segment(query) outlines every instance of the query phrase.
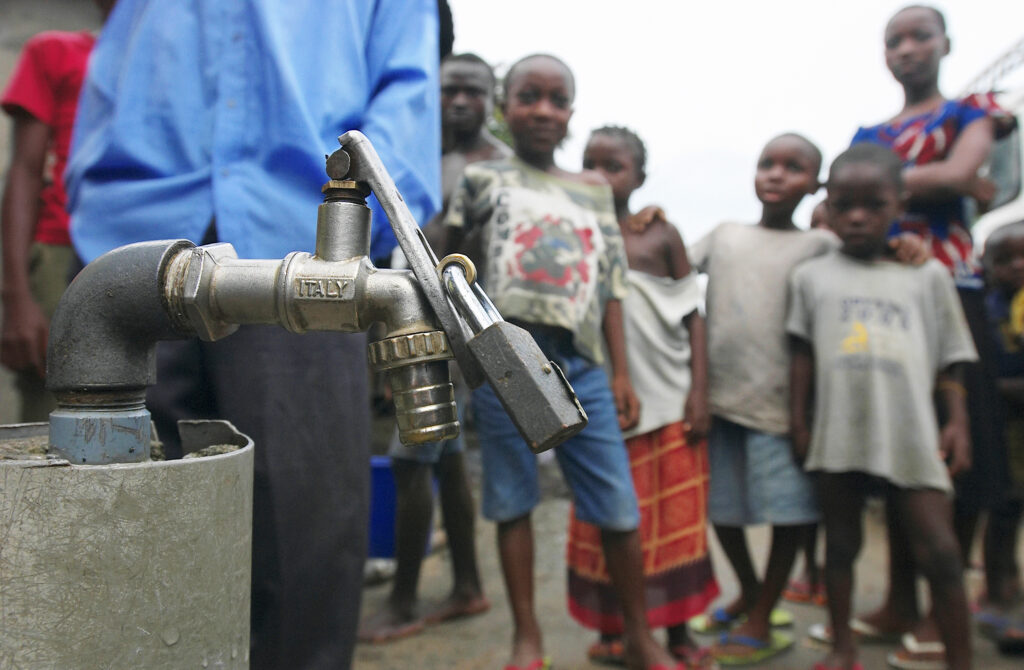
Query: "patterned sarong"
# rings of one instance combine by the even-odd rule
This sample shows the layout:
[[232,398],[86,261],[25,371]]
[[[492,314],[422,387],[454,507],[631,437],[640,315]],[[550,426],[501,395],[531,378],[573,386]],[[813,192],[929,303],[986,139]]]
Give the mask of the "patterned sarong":
[[[681,421],[627,440],[633,477],[641,514],[641,531],[648,623],[653,628],[676,626],[704,611],[719,593],[708,554],[706,504],[708,488],[708,466],[706,442],[692,446],[687,443]],[[606,569],[599,528],[578,520],[571,514],[567,552],[569,605],[570,614],[582,625],[609,634],[623,633],[623,617]]]

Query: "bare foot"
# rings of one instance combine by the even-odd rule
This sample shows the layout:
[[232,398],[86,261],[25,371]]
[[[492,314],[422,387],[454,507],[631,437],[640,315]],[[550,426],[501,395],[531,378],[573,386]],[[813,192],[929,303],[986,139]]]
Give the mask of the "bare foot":
[[677,668],[677,662],[663,647],[656,642],[649,632],[648,632],[638,640],[627,640],[625,657],[626,661],[626,666],[632,670],[645,670],[658,667],[669,668]]
[[514,641],[510,665],[519,668],[529,668],[539,660],[543,658],[543,649],[538,638],[525,638],[523,639]]
[[409,613],[402,613],[390,607],[386,608],[363,621],[358,632],[358,638],[360,642],[377,643],[385,643],[418,633],[424,629],[425,625],[422,620]]
[[849,653],[840,653],[833,651],[827,655],[823,661],[813,667],[817,668],[822,668],[825,670],[854,670],[857,666],[857,656],[856,652],[851,650]]
[[867,624],[881,635],[892,634],[900,634],[912,630],[918,622],[916,619],[909,619],[901,616],[884,605],[876,611],[863,615],[857,615],[856,618]]
[[470,597],[460,597],[453,595],[444,601],[428,609],[423,617],[423,622],[427,625],[434,625],[445,621],[482,614],[490,609],[491,604],[485,596],[480,594]]

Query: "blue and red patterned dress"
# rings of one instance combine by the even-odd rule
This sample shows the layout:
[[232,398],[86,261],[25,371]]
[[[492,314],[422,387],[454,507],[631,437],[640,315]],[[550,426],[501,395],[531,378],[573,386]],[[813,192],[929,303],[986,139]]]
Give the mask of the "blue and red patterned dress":
[[[972,122],[989,116],[997,120],[997,138],[1013,129],[1014,119],[997,105],[992,92],[947,101],[937,109],[908,119],[859,128],[851,143],[874,142],[891,148],[903,161],[905,167],[921,166],[947,158],[960,134]],[[959,288],[980,289],[982,285],[980,267],[973,252],[973,244],[965,210],[965,197],[957,196],[950,199],[925,203],[914,203],[902,218],[893,224],[891,235],[908,232],[919,235],[930,245],[933,255],[950,270]]]

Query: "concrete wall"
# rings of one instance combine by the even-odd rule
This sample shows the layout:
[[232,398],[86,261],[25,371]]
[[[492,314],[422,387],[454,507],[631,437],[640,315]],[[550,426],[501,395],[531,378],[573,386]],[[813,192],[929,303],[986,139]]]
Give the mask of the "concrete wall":
[[[100,15],[94,4],[85,0],[0,0],[0,83],[6,86],[21,49],[26,40],[36,33],[46,30],[91,30],[100,28]],[[0,424],[13,423],[17,417],[18,402],[12,386],[12,376],[8,370],[0,368]],[[0,114],[0,192],[5,181],[11,148],[11,123],[7,114]]]

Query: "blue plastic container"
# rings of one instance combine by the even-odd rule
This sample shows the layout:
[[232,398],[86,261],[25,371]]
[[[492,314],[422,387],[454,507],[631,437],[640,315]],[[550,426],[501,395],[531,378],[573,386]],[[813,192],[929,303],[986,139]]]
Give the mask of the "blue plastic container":
[[395,553],[395,534],[396,490],[389,457],[385,456],[371,456],[371,488],[369,540],[369,549],[368,556],[372,558],[393,558]]
[[[395,520],[397,503],[395,482],[391,468],[390,456],[371,456],[371,493],[369,523],[369,558],[393,558],[395,554]],[[430,552],[432,533],[428,533],[425,554]],[[436,496],[436,480],[433,485]]]

